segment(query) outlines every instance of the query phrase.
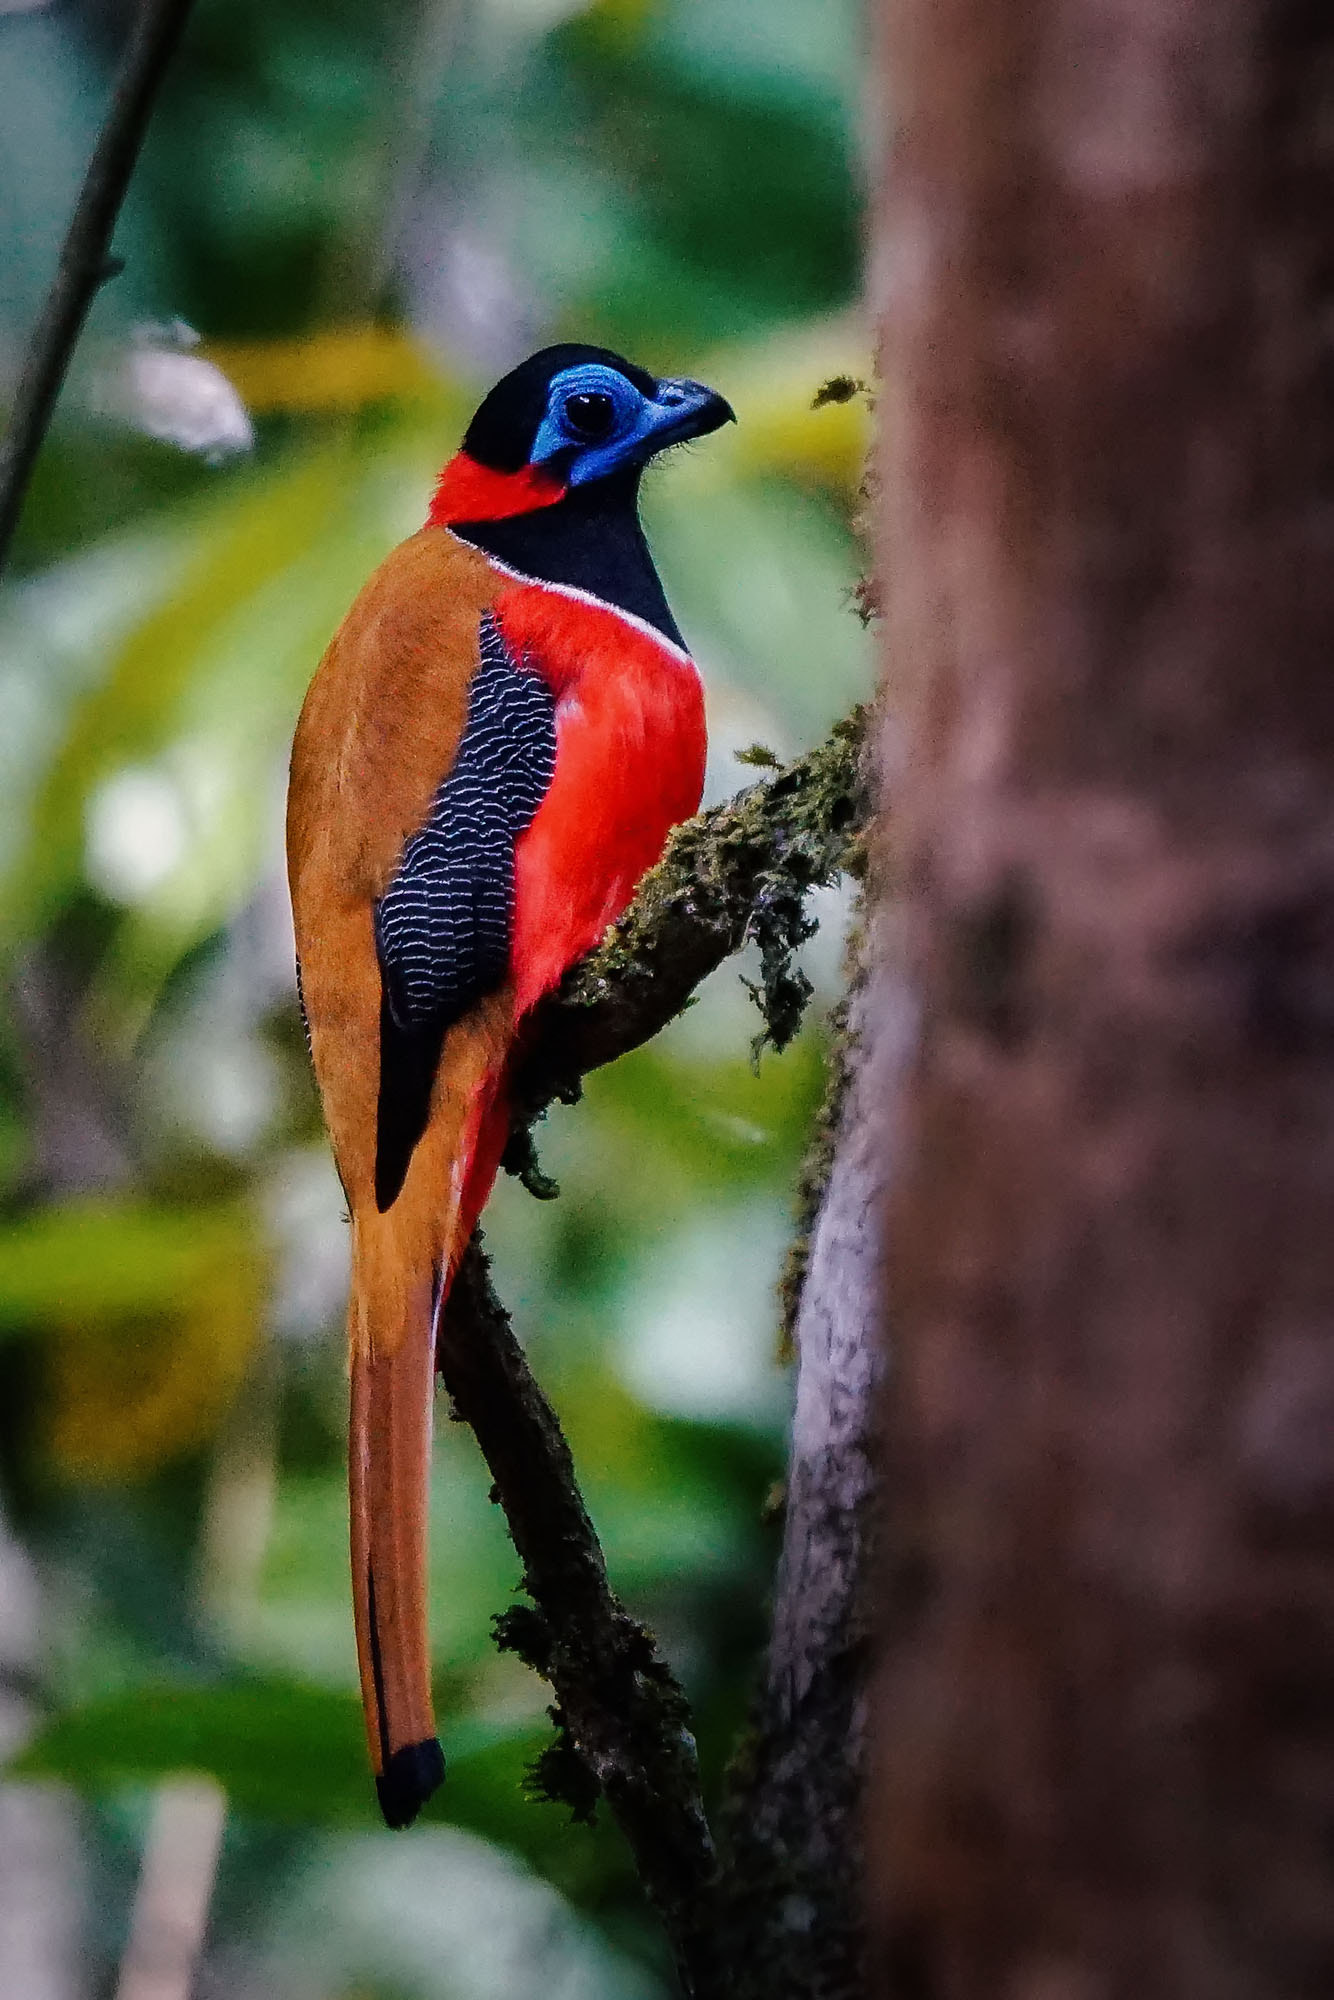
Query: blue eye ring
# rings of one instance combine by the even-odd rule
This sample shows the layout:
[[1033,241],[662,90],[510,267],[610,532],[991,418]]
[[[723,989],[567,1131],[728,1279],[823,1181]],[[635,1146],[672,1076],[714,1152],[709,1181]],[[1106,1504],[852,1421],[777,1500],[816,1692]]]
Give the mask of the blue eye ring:
[[530,453],[531,464],[559,461],[570,486],[588,483],[622,467],[642,463],[641,448],[651,436],[656,405],[651,397],[658,385],[650,379],[646,391],[609,364],[594,362],[574,365],[554,376],[549,387],[546,411],[536,431]]

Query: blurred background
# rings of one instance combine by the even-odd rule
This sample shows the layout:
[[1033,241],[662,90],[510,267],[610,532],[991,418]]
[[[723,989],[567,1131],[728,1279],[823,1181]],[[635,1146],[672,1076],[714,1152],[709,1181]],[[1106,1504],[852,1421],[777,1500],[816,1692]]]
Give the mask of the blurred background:
[[[0,1051],[0,1915],[0,1995],[32,2000],[139,1994],[144,1939],[210,1914],[199,1993],[317,2000],[647,2000],[666,1991],[661,1952],[616,1834],[524,1796],[524,1771],[547,1737],[545,1687],[490,1645],[489,1620],[511,1600],[518,1573],[471,1437],[443,1422],[437,1448],[432,1592],[436,1678],[451,1779],[411,1836],[378,1831],[355,1694],[342,1472],[344,1225],[295,1014],[280,835],[286,747],[306,681],[361,579],[423,516],[432,478],[489,381],[548,338],[588,338],[716,384],[738,408],[740,427],[670,460],[645,487],[645,517],[674,608],[707,678],[715,797],[748,781],[733,752],[758,740],[784,756],[814,742],[871,684],[869,649],[851,599],[862,564],[852,525],[867,424],[861,400],[810,407],[825,378],[869,372],[860,290],[860,24],[855,0],[201,0],[167,86],[116,242],[128,268],[101,295],[37,475],[0,617],[0,918],[7,1000]],[[544,1206],[502,1184],[486,1224],[501,1290],[568,1430],[618,1587],[658,1633],[694,1700],[708,1788],[715,1796],[763,1642],[789,1387],[777,1350],[776,1296],[803,1136],[821,1088],[822,1015],[837,991],[843,903],[830,891],[807,960],[818,998],[796,1046],[751,1065],[757,1019],[734,963],[669,1034],[592,1082],[540,1135],[563,1196]],[[122,0],[0,1],[0,396],[12,382],[97,126],[127,14]]]

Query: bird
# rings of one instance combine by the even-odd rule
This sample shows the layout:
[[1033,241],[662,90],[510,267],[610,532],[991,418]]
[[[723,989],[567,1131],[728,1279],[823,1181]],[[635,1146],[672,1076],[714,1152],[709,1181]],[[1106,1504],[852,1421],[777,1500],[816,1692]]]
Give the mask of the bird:
[[509,1131],[511,1079],[527,1018],[624,910],[673,827],[697,811],[704,781],[706,726],[701,678],[669,608],[638,514],[641,473],[656,455],[736,420],[729,402],[701,381],[657,376],[602,347],[565,342],[536,352],[489,390],[439,477],[423,527],[393,550],[364,584],[322,658],[301,709],[291,757],[286,836],[299,997],[325,1121],[350,1220],[348,1469],[353,1615],[367,1739],[380,1809],[390,1827],[408,1826],[445,1776],[432,1704],[425,1570],[436,1338],[452,1278],[491,1191]]

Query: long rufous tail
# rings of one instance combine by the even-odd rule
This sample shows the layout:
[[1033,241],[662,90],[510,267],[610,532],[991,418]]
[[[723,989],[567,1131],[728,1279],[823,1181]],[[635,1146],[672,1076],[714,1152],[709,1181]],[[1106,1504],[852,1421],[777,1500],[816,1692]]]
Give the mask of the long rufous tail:
[[390,1827],[407,1827],[443,1779],[445,1767],[433,1713],[427,1599],[428,1523],[436,1326],[442,1299],[496,1171],[495,1038],[477,1033],[461,1048],[447,1042],[430,1124],[418,1146],[402,1190],[388,1211],[354,1208],[352,1288],[349,1309],[350,1400],[349,1475],[352,1580],[359,1667],[368,1741],[381,1810]]

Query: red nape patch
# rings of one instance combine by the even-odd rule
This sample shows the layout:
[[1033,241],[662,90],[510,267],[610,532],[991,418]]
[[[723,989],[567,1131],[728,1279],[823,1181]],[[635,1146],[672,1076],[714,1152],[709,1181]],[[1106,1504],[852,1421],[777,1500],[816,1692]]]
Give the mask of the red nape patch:
[[528,465],[513,473],[500,472],[483,465],[461,450],[442,470],[428,515],[429,525],[447,527],[455,523],[505,518],[559,502],[567,490],[564,483],[542,468]]

